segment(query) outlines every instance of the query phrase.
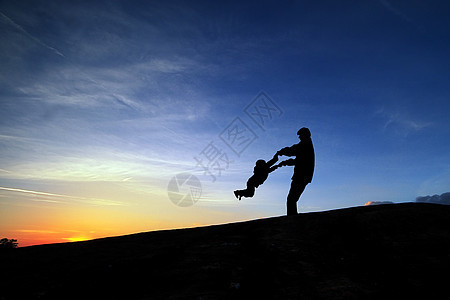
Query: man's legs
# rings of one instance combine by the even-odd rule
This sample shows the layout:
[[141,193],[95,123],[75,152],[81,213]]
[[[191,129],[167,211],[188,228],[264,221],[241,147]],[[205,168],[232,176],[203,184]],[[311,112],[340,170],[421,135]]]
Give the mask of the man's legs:
[[297,209],[297,203],[307,184],[307,183],[295,181],[294,180],[291,182],[291,186],[287,197],[287,215],[296,215],[298,214]]

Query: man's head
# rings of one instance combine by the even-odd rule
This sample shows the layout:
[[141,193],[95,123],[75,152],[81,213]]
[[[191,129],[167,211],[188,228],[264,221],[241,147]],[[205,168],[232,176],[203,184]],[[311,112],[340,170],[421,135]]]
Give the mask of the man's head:
[[310,139],[309,138],[311,137],[311,133],[309,129],[305,127],[301,128],[297,133],[298,137],[299,135],[300,140]]

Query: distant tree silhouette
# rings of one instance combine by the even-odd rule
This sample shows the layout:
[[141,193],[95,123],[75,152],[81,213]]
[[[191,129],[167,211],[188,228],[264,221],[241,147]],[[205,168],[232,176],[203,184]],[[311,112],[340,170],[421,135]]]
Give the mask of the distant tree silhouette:
[[14,239],[2,238],[0,241],[0,248],[1,250],[6,249],[11,249],[16,248],[18,247],[18,243],[16,239]]

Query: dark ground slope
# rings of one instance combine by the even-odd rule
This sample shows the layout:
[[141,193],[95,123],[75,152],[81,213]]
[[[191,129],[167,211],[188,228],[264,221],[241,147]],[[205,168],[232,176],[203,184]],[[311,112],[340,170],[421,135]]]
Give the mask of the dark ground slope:
[[275,218],[200,228],[143,233],[83,242],[26,247],[1,254],[0,260],[3,279],[0,284],[0,299],[163,299],[184,298],[205,299],[228,298],[327,299],[371,299],[396,298],[448,299],[448,272],[450,265],[450,206],[412,203],[361,207]]

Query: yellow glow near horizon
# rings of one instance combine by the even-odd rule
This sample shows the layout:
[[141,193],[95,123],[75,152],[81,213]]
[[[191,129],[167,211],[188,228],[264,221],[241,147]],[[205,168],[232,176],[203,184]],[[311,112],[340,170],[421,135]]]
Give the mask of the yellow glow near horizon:
[[73,242],[84,241],[92,239],[92,238],[81,236],[76,236],[78,237],[62,238],[64,240],[70,241],[68,242]]

